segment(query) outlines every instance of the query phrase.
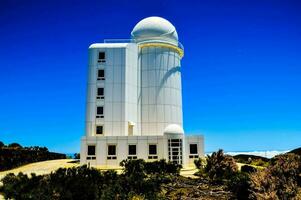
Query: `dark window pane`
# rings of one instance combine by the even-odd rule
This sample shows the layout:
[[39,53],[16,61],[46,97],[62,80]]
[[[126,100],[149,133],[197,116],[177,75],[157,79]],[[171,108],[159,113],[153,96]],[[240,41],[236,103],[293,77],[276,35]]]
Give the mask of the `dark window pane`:
[[98,76],[99,78],[103,78],[104,76],[104,70],[98,70]]
[[97,57],[101,60],[105,59],[105,52],[99,52],[99,57]]
[[129,155],[136,155],[136,145],[129,145]]
[[103,134],[103,126],[97,126],[96,129],[96,134]]
[[103,96],[104,94],[104,88],[98,88],[97,93],[98,96]]
[[99,107],[97,107],[97,114],[99,115],[103,115],[103,107],[101,106]]
[[149,155],[156,155],[157,153],[157,145],[149,145]]
[[94,145],[92,146],[88,146],[88,155],[95,155],[95,146]]
[[190,144],[190,154],[198,154],[197,148],[197,144]]
[[108,145],[108,155],[116,155],[116,145]]

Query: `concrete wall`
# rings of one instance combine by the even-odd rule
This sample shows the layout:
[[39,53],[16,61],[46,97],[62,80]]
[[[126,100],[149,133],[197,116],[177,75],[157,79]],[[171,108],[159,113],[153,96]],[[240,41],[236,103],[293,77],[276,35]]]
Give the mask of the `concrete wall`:
[[[143,159],[147,161],[155,161],[152,159],[148,159],[149,154],[148,149],[148,144],[157,144],[157,153],[158,159],[166,159],[168,162],[168,138],[183,138],[183,167],[194,167],[193,161],[194,159],[189,158],[189,144],[198,144],[198,157],[204,157],[204,151],[203,136],[196,136],[176,137],[170,137],[165,135],[163,136],[114,136],[92,137],[83,137],[81,141],[81,164],[85,164],[89,163],[93,166],[108,167],[118,167],[120,162],[128,157],[128,145],[132,144],[136,144],[137,159]],[[117,156],[117,160],[108,160],[107,155],[108,145],[112,145],[116,145]],[[88,157],[87,152],[88,145],[96,145],[96,151],[95,160],[87,160],[86,158]]]

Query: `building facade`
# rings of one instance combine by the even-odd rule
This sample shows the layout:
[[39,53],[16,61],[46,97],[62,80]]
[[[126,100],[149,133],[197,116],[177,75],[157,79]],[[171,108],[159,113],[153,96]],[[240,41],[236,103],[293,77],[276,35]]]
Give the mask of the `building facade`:
[[182,109],[181,66],[181,60],[184,54],[184,49],[178,40],[178,36],[175,27],[168,21],[159,17],[149,17],[140,21],[131,32],[131,39],[126,42],[110,41],[92,44],[89,48],[89,60],[86,115],[86,126],[85,135],[81,140],[81,164],[87,164],[106,167],[117,167],[123,159],[143,159],[149,161],[161,159],[178,163],[186,167],[193,164],[193,160],[204,155],[204,141],[202,135],[185,136],[183,128]]

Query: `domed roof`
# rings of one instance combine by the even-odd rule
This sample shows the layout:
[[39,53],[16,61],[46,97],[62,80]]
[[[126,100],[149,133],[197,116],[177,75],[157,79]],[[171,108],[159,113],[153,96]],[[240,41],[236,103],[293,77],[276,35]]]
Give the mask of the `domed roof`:
[[164,131],[164,134],[184,134],[184,131],[182,127],[176,124],[171,124],[167,126]]
[[174,44],[177,44],[178,40],[178,35],[176,30],[174,26],[167,20],[163,18],[159,17],[149,17],[142,20],[136,24],[131,33],[132,38],[136,40],[138,42],[142,42],[148,40],[157,40],[170,42]]

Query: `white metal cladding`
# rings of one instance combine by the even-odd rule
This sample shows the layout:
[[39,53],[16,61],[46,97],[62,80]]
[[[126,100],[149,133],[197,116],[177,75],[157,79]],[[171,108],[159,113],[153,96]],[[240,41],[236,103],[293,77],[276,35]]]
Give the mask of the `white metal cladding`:
[[173,49],[160,47],[145,47],[140,50],[139,55],[140,59],[141,77],[141,127],[142,127],[141,131],[142,135],[163,135],[165,128],[170,124],[177,124],[182,126],[182,105],[181,86],[180,57]]
[[[103,125],[104,129],[104,135],[111,136],[121,136],[127,135],[128,127],[128,122],[132,122],[134,125],[138,123],[137,108],[137,62],[138,48],[136,44],[127,43],[111,44],[105,43],[107,44],[94,44],[89,47],[89,70],[87,94],[86,117],[86,135],[91,137],[95,135],[97,125]],[[97,87],[104,87],[104,100],[98,100],[96,98]],[[96,118],[96,112],[97,106],[103,106],[104,110],[104,118]],[[97,72],[102,68],[105,72],[105,80],[97,80]],[[98,63],[98,52],[105,52],[105,56],[106,58],[104,63]],[[133,134],[137,135],[138,131],[136,126],[134,126]]]

